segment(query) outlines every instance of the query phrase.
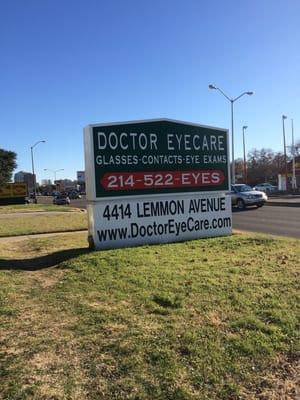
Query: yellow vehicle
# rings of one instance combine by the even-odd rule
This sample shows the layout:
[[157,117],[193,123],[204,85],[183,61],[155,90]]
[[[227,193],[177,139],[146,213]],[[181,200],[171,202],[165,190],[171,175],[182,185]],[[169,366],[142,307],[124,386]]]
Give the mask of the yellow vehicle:
[[27,184],[25,183],[8,183],[1,186],[0,187],[0,204],[4,205],[11,204],[23,204],[26,202],[25,199],[28,193],[27,188]]

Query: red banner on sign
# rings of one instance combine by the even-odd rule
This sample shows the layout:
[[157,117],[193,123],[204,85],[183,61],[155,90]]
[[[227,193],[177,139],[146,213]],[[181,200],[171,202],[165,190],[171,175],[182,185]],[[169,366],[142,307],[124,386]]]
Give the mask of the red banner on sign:
[[140,189],[171,188],[198,187],[205,186],[219,186],[224,182],[225,178],[222,170],[192,170],[190,171],[176,171],[134,172],[108,172],[104,174],[100,181],[104,189],[108,191],[115,191],[124,190],[128,191]]

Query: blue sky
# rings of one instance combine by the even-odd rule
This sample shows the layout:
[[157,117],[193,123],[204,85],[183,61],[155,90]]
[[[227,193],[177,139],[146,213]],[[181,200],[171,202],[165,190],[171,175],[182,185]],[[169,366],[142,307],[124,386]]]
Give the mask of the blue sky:
[[[37,179],[52,178],[52,174],[42,169],[65,169],[57,176],[75,179],[76,171],[84,168],[83,145],[83,127],[90,123],[146,119],[164,117],[226,128],[230,128],[230,104],[219,92],[208,90],[208,83],[215,83],[230,96],[235,97],[246,90],[253,90],[255,95],[242,97],[235,105],[235,156],[242,156],[242,125],[248,125],[246,136],[246,149],[267,147],[277,151],[283,151],[281,116],[282,112],[294,119],[295,135],[300,140],[300,0],[294,0],[214,0],[150,0],[0,0],[0,44],[1,48],[0,77],[0,147],[16,151],[18,155],[18,169],[31,171],[30,146],[40,139],[48,141],[35,148]],[[290,119],[286,121],[287,143],[291,141]]]

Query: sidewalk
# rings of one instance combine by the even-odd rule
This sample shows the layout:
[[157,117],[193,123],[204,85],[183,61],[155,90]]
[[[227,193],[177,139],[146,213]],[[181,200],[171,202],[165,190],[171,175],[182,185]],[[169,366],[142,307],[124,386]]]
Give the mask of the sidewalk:
[[38,238],[51,237],[56,236],[60,236],[76,234],[88,233],[87,229],[83,230],[65,231],[56,232],[44,233],[37,233],[22,235],[10,236],[0,237],[0,243],[13,242],[21,241],[25,239]]

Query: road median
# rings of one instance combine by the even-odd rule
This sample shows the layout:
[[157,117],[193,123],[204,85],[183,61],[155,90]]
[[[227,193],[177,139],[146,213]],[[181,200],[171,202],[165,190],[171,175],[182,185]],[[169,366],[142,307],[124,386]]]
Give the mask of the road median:
[[1,216],[0,233],[0,237],[15,236],[32,234],[47,233],[82,230],[87,229],[87,213],[73,212],[75,213],[62,213],[58,215],[50,213],[34,214],[33,216],[27,215],[17,215],[19,216],[9,215]]

